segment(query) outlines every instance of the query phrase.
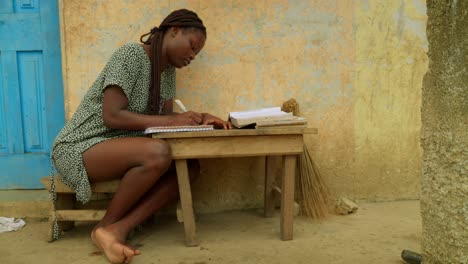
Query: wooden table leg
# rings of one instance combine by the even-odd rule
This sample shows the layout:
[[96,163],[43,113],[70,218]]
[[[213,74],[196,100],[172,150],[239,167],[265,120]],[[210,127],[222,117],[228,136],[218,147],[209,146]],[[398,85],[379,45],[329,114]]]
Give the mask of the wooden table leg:
[[192,203],[192,198],[189,177],[187,164],[187,160],[176,160],[175,162],[178,182],[180,199],[181,204],[182,208],[182,213],[183,221],[185,232],[185,240],[186,246],[197,246],[198,244],[196,236],[196,228],[194,219],[194,215]]
[[292,240],[293,236],[294,204],[294,197],[295,173],[297,157],[294,155],[288,155],[284,157],[283,164],[282,186],[281,199],[281,218],[280,222],[281,228],[281,240]]
[[266,156],[265,172],[265,176],[264,197],[264,217],[270,217],[274,215],[276,204],[277,195],[274,192],[275,181],[277,177],[277,173],[281,168],[278,167],[282,165],[281,160],[282,156]]

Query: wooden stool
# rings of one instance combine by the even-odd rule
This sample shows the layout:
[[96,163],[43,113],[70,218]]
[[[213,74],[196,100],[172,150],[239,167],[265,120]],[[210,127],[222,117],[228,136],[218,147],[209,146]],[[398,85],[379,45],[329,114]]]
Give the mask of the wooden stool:
[[[106,210],[104,209],[94,209],[96,204],[88,206],[93,209],[82,209],[80,204],[76,203],[76,199],[75,192],[62,182],[60,176],[56,175],[54,180],[56,195],[56,214],[60,237],[61,232],[69,230],[73,228],[76,221],[100,221],[105,214]],[[91,187],[93,195],[106,195],[115,193],[120,183],[120,179],[111,181],[95,183],[91,183]],[[53,235],[54,225],[54,217],[55,217],[53,200],[51,199],[50,201],[48,217],[49,226],[48,235],[48,241],[53,243],[54,239]],[[51,194],[51,177],[40,178],[40,181]],[[181,223],[183,222],[180,201],[177,203],[176,212],[177,220]],[[105,209],[107,204],[103,204]],[[102,205],[96,207],[103,207]]]
[[[62,182],[59,176],[55,176],[54,179],[56,195],[56,214],[59,230],[59,234],[74,227],[75,221],[100,221],[104,215],[106,211],[105,209],[79,209],[76,203],[75,192]],[[93,194],[114,194],[120,183],[120,179],[111,181],[96,183],[92,183],[91,187]],[[49,216],[48,220],[49,224],[48,238],[51,243],[54,239],[53,235],[54,225],[54,216],[55,218],[53,199],[50,200]],[[51,191],[51,177],[45,177],[40,179],[41,182],[50,193]]]

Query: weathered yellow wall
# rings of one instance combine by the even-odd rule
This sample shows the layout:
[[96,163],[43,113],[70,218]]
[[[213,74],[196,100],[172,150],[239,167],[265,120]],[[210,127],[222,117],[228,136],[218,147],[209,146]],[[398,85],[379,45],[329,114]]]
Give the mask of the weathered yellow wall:
[[[66,106],[67,118],[72,115],[83,96],[115,49],[126,42],[137,42],[140,35],[159,23],[172,10],[184,7],[196,11],[203,20],[208,30],[208,39],[204,49],[190,67],[177,72],[177,96],[192,109],[227,117],[228,112],[270,106],[278,106],[288,98],[297,98],[300,108],[300,115],[307,117],[310,126],[319,128],[319,135],[306,135],[306,140],[334,194],[356,199],[385,200],[417,198],[421,171],[421,151],[419,142],[422,77],[427,67],[425,26],[426,22],[426,9],[424,0],[386,1],[382,0],[354,1],[350,0],[268,1],[236,1],[214,0],[180,1],[150,1],[144,0],[122,1],[84,0],[62,0],[62,20]],[[264,162],[260,157],[228,160],[202,160],[202,176],[195,185],[194,195],[198,209],[209,211],[261,206]]]
[[420,112],[421,102],[422,78],[427,69],[426,6],[425,1],[369,1],[367,5],[363,4],[356,9],[356,50],[355,73],[353,85],[353,101],[354,121],[353,125],[355,178],[353,191],[360,197],[379,199],[394,198],[411,198],[418,197],[422,162],[422,152],[419,139],[421,124]]

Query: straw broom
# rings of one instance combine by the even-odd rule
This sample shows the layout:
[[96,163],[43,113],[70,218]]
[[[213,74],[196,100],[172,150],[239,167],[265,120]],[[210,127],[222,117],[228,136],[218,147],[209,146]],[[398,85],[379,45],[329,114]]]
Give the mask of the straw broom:
[[298,172],[296,182],[296,199],[300,206],[303,215],[316,219],[321,219],[326,217],[328,213],[330,202],[330,192],[319,172],[317,167],[310,154],[306,145],[304,143],[304,151],[301,155],[298,161]]
[[[319,220],[325,218],[328,214],[331,198],[331,194],[316,165],[312,158],[306,144],[303,145],[304,150],[299,159],[298,160],[298,172],[296,175],[296,201],[300,204],[301,214]],[[295,99],[290,99],[284,103],[283,102],[282,110],[288,112],[293,112],[297,111],[297,103]]]

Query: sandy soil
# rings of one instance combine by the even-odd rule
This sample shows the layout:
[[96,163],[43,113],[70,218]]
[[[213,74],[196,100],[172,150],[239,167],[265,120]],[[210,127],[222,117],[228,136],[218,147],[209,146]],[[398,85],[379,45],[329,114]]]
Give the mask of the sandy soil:
[[[345,216],[334,215],[320,224],[302,217],[295,218],[294,241],[280,241],[279,236],[279,213],[272,218],[263,218],[260,210],[239,211],[197,216],[197,230],[200,243],[199,247],[184,247],[183,226],[176,221],[175,216],[169,215],[155,217],[154,222],[134,234],[130,243],[139,247],[142,252],[132,263],[204,264],[215,263],[338,263],[357,263],[402,264],[400,257],[401,249],[420,250],[421,228],[419,201],[406,201],[402,202],[371,203],[361,204],[357,213]],[[107,263],[104,258],[91,243],[89,233],[93,225],[88,223],[81,223],[74,229],[66,233],[55,243],[46,243],[47,224],[45,220],[27,219],[27,226],[18,231],[0,234],[0,263],[4,264],[41,263],[48,264],[69,263]]]

